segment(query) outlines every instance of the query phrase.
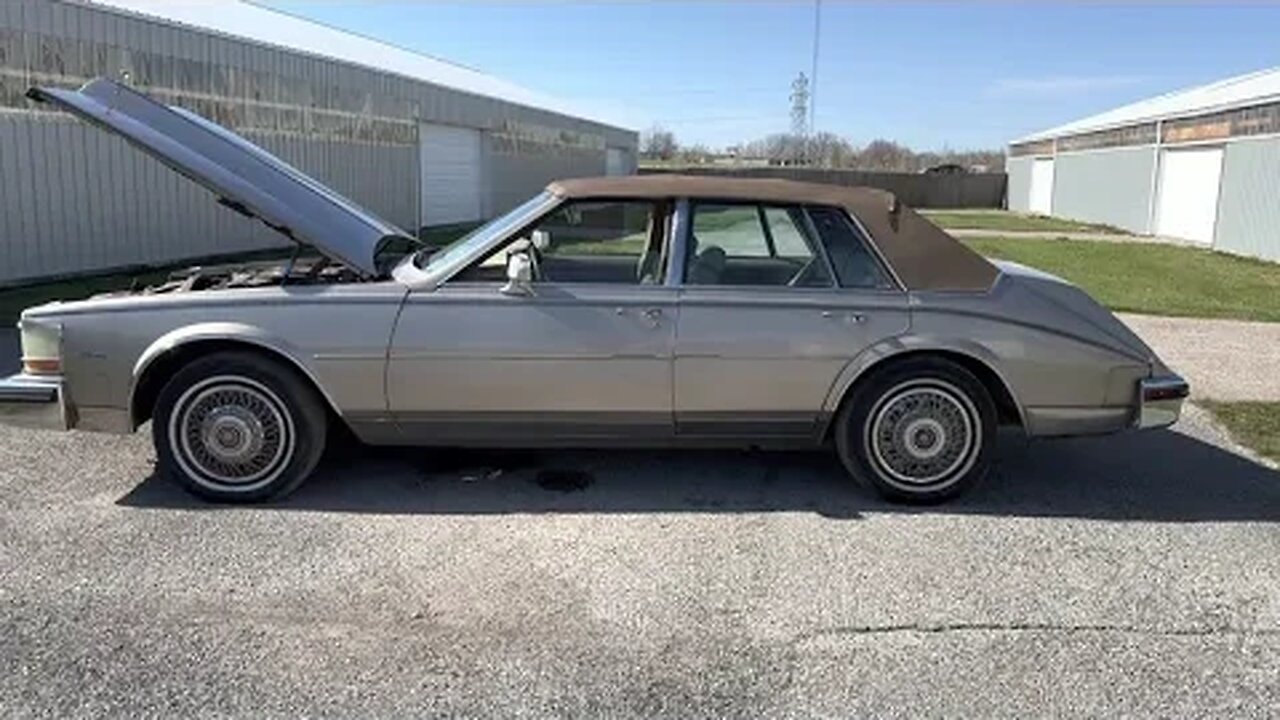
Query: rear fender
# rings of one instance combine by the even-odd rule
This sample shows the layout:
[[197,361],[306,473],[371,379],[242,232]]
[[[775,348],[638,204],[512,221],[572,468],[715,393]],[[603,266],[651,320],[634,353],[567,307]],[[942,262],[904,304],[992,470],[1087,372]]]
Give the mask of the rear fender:
[[986,346],[967,338],[938,337],[925,337],[914,335],[904,335],[887,339],[868,348],[851,360],[838,375],[827,396],[823,408],[824,426],[837,412],[844,397],[855,384],[882,363],[911,354],[931,352],[945,356],[950,355],[960,356],[982,364],[1000,381],[1016,409],[1020,422],[1025,423],[1023,406],[1015,389],[1001,370],[998,357]]

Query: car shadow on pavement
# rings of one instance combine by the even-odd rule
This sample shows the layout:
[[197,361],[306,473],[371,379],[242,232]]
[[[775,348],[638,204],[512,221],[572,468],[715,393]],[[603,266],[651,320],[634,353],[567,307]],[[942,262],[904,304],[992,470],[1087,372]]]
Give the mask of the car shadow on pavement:
[[[315,476],[290,497],[252,508],[314,511],[395,514],[813,512],[830,518],[855,519],[866,513],[925,513],[1060,517],[1152,521],[1280,521],[1280,473],[1176,431],[1157,431],[1107,437],[1033,441],[1012,433],[1002,437],[992,473],[968,494],[945,505],[917,508],[887,503],[846,477],[832,454],[694,450],[516,451],[373,448],[345,442],[326,456]],[[121,499],[119,504],[136,507],[210,509],[225,507],[202,502],[154,475]]]

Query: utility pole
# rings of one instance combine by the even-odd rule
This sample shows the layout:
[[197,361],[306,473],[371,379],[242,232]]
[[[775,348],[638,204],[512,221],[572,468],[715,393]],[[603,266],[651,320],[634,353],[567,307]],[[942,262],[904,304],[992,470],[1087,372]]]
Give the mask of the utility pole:
[[809,88],[809,80],[802,71],[791,85],[791,132],[793,140],[801,144],[801,151],[803,154],[808,132],[809,104],[810,93]]
[[815,0],[814,9],[814,23],[812,57],[809,92],[809,116],[808,129],[810,133],[816,133],[816,101],[820,36],[821,10],[821,0]]

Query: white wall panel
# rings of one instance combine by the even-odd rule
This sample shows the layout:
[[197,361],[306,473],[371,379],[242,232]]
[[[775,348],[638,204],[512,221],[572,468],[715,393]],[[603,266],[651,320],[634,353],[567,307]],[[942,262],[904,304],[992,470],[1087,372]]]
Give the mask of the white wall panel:
[[1029,212],[1030,208],[1031,174],[1034,158],[1029,156],[1006,157],[1007,189],[1006,205],[1009,210],[1020,212]]
[[1157,195],[1156,220],[1154,230],[1156,235],[1187,240],[1208,245],[1213,241],[1216,222],[1223,157],[1223,147],[1196,147],[1163,150],[1161,154]]
[[1223,250],[1280,262],[1280,139],[1273,139],[1232,142],[1226,146],[1221,183],[1219,211],[1213,246]]
[[605,174],[609,176],[619,176],[632,174],[633,170],[632,165],[628,151],[624,148],[610,147],[606,147],[606,161]]
[[1053,158],[1036,158],[1032,164],[1028,208],[1030,212],[1046,215],[1051,215],[1053,209],[1054,175],[1055,170]]
[[423,123],[419,126],[421,190],[419,225],[423,227],[472,222],[482,219],[483,159],[481,144],[481,133],[476,129]]
[[1095,223],[1102,223],[1138,233],[1149,233],[1153,172],[1156,154],[1154,147],[1104,149],[1058,154],[1055,160],[1052,208],[1054,216]]

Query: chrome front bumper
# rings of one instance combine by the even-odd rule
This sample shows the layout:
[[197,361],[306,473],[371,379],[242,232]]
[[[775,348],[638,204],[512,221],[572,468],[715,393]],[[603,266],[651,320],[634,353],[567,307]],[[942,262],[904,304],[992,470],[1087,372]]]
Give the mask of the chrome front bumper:
[[1183,403],[1189,394],[1189,384],[1178,375],[1164,375],[1139,380],[1138,395],[1138,408],[1134,421],[1134,426],[1140,429],[1159,428],[1171,425],[1178,420]]
[[64,396],[61,377],[46,377],[21,374],[0,380],[0,424],[39,429],[67,430],[73,425],[69,407]]

